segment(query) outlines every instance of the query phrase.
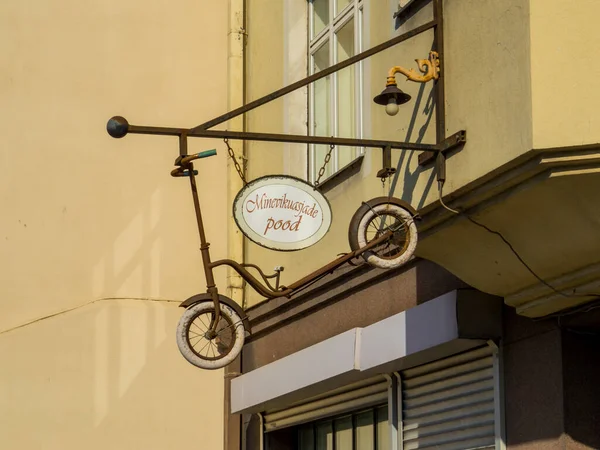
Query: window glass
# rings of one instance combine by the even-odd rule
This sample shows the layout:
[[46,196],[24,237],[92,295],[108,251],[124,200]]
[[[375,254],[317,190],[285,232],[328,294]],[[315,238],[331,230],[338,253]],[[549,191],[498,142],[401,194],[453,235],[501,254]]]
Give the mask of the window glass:
[[330,21],[329,13],[330,9],[329,0],[312,0],[312,15],[313,33],[311,37],[313,38],[319,34],[327,25]]
[[374,431],[373,410],[372,410],[356,415],[356,450],[374,450]]
[[377,444],[377,450],[389,450],[390,448],[389,423],[388,425],[388,406],[386,405],[381,407],[376,410],[377,424],[376,422]]
[[351,3],[351,0],[336,0],[336,14],[340,12]]
[[[355,64],[342,70],[337,73],[337,122],[339,136],[355,138],[356,137],[355,72]],[[336,34],[337,48],[337,62],[342,62],[355,54],[354,49],[354,31],[355,27],[354,18],[346,23]],[[355,147],[343,147],[338,150],[338,159],[337,163],[338,169],[343,167],[351,162],[355,156]]]
[[316,429],[316,450],[333,450],[333,441],[332,422],[330,421],[318,423]]
[[348,416],[336,420],[334,424],[335,428],[335,450],[352,450],[353,439],[352,434],[352,416]]
[[[331,95],[331,77],[328,76],[316,81],[313,85],[313,130],[312,134],[318,136],[331,136],[331,103],[330,99]],[[325,68],[329,67],[330,55],[330,47],[326,41],[314,54],[313,59],[313,73],[316,73]],[[329,149],[327,145],[314,145],[314,155],[315,164],[318,170],[323,164],[325,156]],[[324,179],[332,173],[332,166],[330,163],[326,168]]]
[[314,445],[315,440],[314,437],[314,429],[312,425],[302,427],[298,431],[298,446],[299,450],[315,450]]

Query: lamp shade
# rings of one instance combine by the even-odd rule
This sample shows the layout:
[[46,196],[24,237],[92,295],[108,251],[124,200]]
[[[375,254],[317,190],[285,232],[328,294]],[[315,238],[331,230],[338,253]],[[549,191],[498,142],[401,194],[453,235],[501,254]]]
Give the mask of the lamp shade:
[[396,100],[396,104],[400,105],[408,102],[411,98],[411,96],[405,93],[398,88],[396,84],[392,84],[387,86],[382,92],[373,99],[376,104],[383,105],[387,105],[392,97]]

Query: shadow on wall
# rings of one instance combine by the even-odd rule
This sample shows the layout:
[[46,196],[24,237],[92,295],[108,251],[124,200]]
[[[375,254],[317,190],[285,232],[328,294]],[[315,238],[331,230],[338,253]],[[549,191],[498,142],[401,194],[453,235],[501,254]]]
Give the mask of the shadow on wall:
[[[7,205],[6,223],[23,221],[28,227],[7,226],[3,253],[9,263],[5,265],[1,276],[4,299],[0,330],[9,329],[29,321],[102,298],[162,298],[182,300],[205,289],[198,248],[199,244],[189,186],[184,180],[170,178],[169,173],[176,150],[176,142],[137,136],[123,144],[106,136],[106,145],[102,145],[87,154],[84,163],[73,151],[65,155],[61,166],[41,173],[39,182],[46,186],[46,201],[38,200],[35,208]],[[224,204],[225,192],[225,155],[221,154],[202,165],[198,184],[202,202],[210,216],[206,222],[207,233],[212,239],[214,257],[224,257],[226,250],[226,241],[223,237],[227,216]],[[38,187],[20,184],[17,192],[26,201]],[[221,286],[225,278],[224,271],[216,271]],[[36,283],[31,283],[30,275],[36,273]],[[93,171],[83,169],[83,165],[93,167]],[[210,179],[201,176],[210,173]]]
[[[112,248],[105,249],[104,256],[93,264],[92,275],[93,297],[127,296],[133,293],[149,297],[175,297],[182,300],[197,292],[187,290],[192,286],[197,286],[199,292],[203,290],[201,266],[198,248],[199,244],[189,187],[186,179],[175,179],[167,176],[172,164],[161,164],[156,162],[147,175],[149,185],[155,184],[154,190],[146,191],[130,184],[125,173],[120,170],[115,175],[121,181],[111,188],[115,197],[122,197],[120,216],[116,221],[122,227],[97,230],[98,233],[105,233],[107,241],[113,243]],[[215,183],[205,179],[202,175],[211,174],[211,180],[215,179],[221,170],[216,163],[222,156],[204,161],[197,167],[200,172],[197,180],[205,215],[210,211],[211,215],[205,222],[208,235],[213,238],[213,252],[223,253],[226,244],[220,239],[227,217],[223,206],[217,209],[215,197],[224,198],[224,194],[215,196],[212,190],[225,186],[225,180]],[[171,161],[177,147],[171,143],[165,147]],[[160,176],[160,185],[149,181]],[[133,197],[134,191],[142,195]]]
[[[418,152],[412,151],[402,151],[398,161],[395,174],[391,183],[389,195],[397,197],[413,205],[414,191],[420,176],[425,171],[418,163],[415,168],[411,173],[411,166],[414,160],[418,159]],[[435,107],[435,90],[431,88],[423,106],[422,105],[426,84],[421,84],[415,100],[415,104],[409,125],[403,142],[412,142],[413,136],[417,120],[421,112],[424,117],[419,119],[424,121],[417,133],[415,143],[422,143],[428,129],[432,120]],[[432,185],[435,178],[435,171],[431,171],[429,178],[418,202],[415,206],[417,210],[423,207]],[[402,173],[402,193],[396,194],[397,183]]]

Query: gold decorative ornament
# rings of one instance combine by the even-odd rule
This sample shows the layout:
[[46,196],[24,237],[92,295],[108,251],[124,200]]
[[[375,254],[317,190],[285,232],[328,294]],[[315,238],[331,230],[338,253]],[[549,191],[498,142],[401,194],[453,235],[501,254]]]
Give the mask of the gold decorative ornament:
[[438,53],[432,50],[429,54],[429,59],[417,59],[415,60],[418,66],[419,70],[424,75],[420,75],[413,69],[406,69],[400,66],[394,66],[389,70],[387,80],[386,86],[396,85],[395,76],[398,72],[406,76],[408,80],[416,82],[425,83],[431,80],[436,80],[439,78],[440,64]]

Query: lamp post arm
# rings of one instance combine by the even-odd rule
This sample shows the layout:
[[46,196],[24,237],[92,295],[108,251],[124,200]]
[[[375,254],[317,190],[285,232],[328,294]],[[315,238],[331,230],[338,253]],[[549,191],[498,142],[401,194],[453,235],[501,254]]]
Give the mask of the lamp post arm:
[[414,69],[406,69],[400,66],[395,66],[390,69],[388,73],[386,86],[396,85],[395,76],[398,72],[407,77],[408,80],[416,82],[425,83],[431,80],[436,80],[439,78],[440,64],[438,53],[432,50],[429,55],[429,59],[416,59],[419,70],[423,75],[418,74]]

